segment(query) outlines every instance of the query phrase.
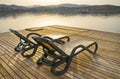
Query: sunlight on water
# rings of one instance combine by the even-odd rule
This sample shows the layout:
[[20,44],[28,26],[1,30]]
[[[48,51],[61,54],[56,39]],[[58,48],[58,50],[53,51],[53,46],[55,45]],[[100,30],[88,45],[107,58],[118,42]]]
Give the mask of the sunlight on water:
[[119,15],[115,16],[102,16],[98,15],[100,16],[95,15],[97,16],[87,15],[82,15],[70,16],[54,15],[46,15],[48,14],[42,15],[35,15],[29,14],[26,14],[22,15],[11,17],[0,18],[0,32],[5,32],[9,30],[9,28],[16,29],[16,30],[23,29],[31,27],[41,27],[51,25],[62,25],[74,27],[84,28],[98,30],[112,32],[116,33],[120,33],[120,17]]

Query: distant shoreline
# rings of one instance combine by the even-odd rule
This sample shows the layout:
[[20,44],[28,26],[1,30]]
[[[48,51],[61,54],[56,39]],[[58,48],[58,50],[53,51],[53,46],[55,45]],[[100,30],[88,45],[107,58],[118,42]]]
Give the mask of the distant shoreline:
[[27,7],[23,6],[11,5],[0,4],[0,17],[9,16],[14,15],[12,16],[19,14],[27,13],[38,14],[53,14],[68,15],[89,15],[87,14],[100,15],[98,14],[102,15],[106,15],[104,16],[111,15],[120,14],[120,6],[108,5],[84,5],[68,4],[55,5],[47,6],[35,6]]

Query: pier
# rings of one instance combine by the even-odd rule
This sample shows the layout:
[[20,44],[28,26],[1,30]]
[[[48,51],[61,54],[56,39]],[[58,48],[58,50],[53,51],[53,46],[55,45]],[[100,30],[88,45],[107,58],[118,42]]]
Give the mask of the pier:
[[[29,28],[21,30],[18,31],[25,36],[29,33],[33,32],[37,33],[41,35],[54,34],[61,34],[69,36],[71,39],[72,40],[80,38],[83,39],[88,40],[92,40],[97,42],[99,47],[96,56],[94,56],[86,51],[85,51],[74,57],[69,69],[64,75],[58,76],[53,75],[50,70],[50,66],[40,65],[40,66],[36,64],[37,59],[42,55],[42,49],[40,46],[35,55],[36,56],[34,56],[30,58],[25,58],[21,56],[20,52],[16,52],[14,49],[14,48],[17,44],[19,42],[19,38],[10,32],[8,32],[0,33],[0,79],[120,79],[120,34],[107,32],[94,30],[79,28],[56,25],[52,25],[54,26],[39,27]],[[27,52],[29,53],[31,50]]]

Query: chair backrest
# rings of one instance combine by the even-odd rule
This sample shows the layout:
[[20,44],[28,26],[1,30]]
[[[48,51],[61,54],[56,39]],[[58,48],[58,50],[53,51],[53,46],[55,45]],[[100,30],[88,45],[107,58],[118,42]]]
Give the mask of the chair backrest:
[[27,38],[21,34],[17,31],[12,29],[9,29],[10,31],[21,39],[25,41],[26,42],[34,43],[31,41]]
[[58,48],[53,42],[54,41],[46,38],[35,36],[31,37],[38,43],[44,47],[45,48],[49,50],[57,51],[61,56],[67,56],[69,55],[65,54],[65,52],[60,49],[59,50],[59,46]]

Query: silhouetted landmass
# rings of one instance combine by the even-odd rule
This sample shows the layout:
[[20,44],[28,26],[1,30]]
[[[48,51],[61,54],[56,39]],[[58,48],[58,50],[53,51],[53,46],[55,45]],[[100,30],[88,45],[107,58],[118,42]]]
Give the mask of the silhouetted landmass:
[[35,13],[40,14],[38,13],[44,14],[42,13],[54,14],[69,15],[73,15],[88,14],[101,14],[105,15],[114,14],[120,14],[120,6],[108,5],[84,5],[68,4],[55,5],[45,6],[31,6],[27,7],[23,6],[11,5],[0,4],[0,15],[1,17],[4,16],[14,15],[24,13]]

